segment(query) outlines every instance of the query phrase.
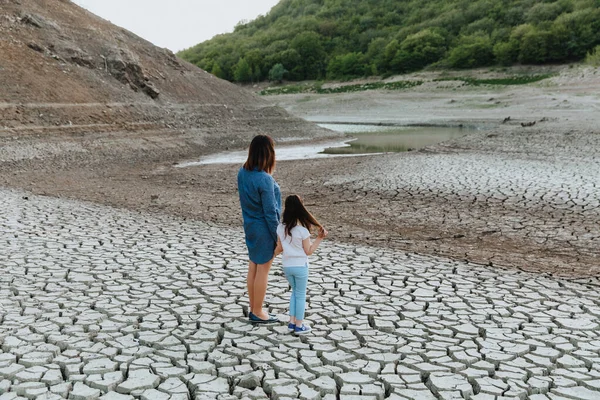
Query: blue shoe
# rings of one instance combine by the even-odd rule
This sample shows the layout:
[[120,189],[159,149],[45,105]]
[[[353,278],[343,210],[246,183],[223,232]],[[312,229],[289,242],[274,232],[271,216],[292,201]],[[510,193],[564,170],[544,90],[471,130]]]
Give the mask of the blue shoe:
[[[251,312],[249,312],[248,320],[253,321],[253,318],[256,318],[256,315]],[[268,313],[269,317],[272,318],[277,318],[276,314],[274,314]]]
[[258,317],[255,314],[251,313],[249,315],[249,321],[253,323],[274,323],[279,322],[279,319],[275,316],[271,316],[270,314],[268,319],[262,319]]
[[300,326],[295,326],[295,330],[294,331],[296,335],[300,335],[309,333],[312,330],[311,327],[303,324]]
[[288,331],[290,332],[294,332],[296,327],[297,326],[293,323],[289,323],[288,326]]

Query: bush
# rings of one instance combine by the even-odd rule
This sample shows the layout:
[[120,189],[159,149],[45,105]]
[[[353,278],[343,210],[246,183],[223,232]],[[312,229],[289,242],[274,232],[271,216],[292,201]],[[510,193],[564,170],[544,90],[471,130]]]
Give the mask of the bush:
[[586,63],[593,66],[600,67],[600,45],[598,45],[592,50],[588,53],[585,59]]

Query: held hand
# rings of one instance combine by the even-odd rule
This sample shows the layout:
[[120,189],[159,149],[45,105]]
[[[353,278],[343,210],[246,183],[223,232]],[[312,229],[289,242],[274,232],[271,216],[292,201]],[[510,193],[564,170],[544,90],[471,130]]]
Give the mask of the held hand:
[[325,228],[321,228],[319,231],[317,238],[323,239],[328,236],[328,232]]

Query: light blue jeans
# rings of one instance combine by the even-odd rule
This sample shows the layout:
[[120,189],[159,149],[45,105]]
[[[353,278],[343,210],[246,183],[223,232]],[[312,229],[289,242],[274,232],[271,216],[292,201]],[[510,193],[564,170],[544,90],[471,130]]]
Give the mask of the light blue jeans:
[[298,320],[303,320],[306,306],[306,294],[308,279],[308,266],[301,266],[299,267],[284,267],[284,273],[292,289],[292,292],[290,296],[289,313],[290,317],[294,317]]

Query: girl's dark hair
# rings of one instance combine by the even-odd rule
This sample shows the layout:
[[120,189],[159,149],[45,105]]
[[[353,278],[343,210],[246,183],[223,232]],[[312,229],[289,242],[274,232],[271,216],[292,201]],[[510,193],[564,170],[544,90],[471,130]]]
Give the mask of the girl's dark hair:
[[257,135],[252,140],[249,148],[248,157],[243,166],[246,170],[252,170],[256,168],[260,171],[264,171],[270,174],[272,173],[275,167],[275,160],[274,141],[270,136],[264,135]]
[[291,231],[296,225],[300,224],[310,231],[312,227],[322,228],[322,226],[303,205],[301,198],[297,195],[291,195],[286,198],[282,221],[285,226],[285,230],[286,236],[291,236]]

